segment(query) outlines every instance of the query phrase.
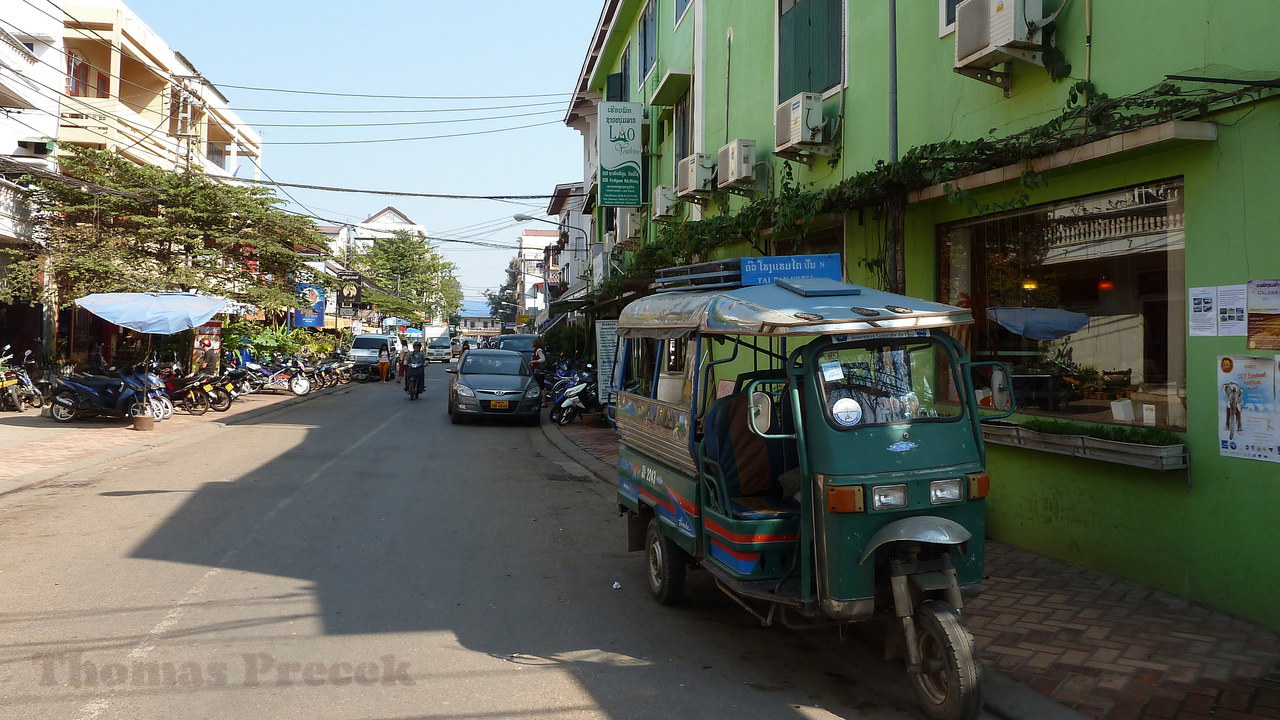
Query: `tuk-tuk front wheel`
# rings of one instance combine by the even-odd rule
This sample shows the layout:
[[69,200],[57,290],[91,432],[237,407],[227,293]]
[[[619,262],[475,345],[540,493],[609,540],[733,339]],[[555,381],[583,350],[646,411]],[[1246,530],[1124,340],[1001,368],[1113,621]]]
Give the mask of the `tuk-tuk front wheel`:
[[650,519],[646,535],[646,563],[648,584],[652,595],[660,603],[666,605],[677,604],[682,598],[685,584],[686,554],[677,544],[662,534],[658,524],[659,520],[655,517]]
[[927,716],[941,720],[967,720],[977,717],[982,706],[981,689],[981,669],[976,658],[972,637],[963,624],[956,610],[944,602],[931,601],[921,604],[915,616],[916,644],[922,664],[921,673],[911,673],[910,679],[918,701]]

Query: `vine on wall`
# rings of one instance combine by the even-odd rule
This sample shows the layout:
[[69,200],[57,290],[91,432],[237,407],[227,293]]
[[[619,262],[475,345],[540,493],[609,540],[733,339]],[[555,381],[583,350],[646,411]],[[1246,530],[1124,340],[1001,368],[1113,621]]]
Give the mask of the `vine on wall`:
[[[948,199],[976,216],[1026,206],[1032,190],[1044,184],[1044,178],[1027,168],[1017,188],[1005,201],[981,204],[970,192],[949,185],[955,179],[1006,166],[1029,163],[1033,159],[1122,133],[1175,120],[1202,117],[1213,111],[1257,98],[1261,90],[1249,87],[1220,90],[1209,87],[1189,88],[1167,81],[1135,94],[1112,98],[1082,80],[1069,88],[1067,102],[1058,116],[1043,124],[1003,138],[989,137],[966,141],[950,140],[913,147],[896,162],[877,161],[873,168],[857,173],[830,187],[815,188],[796,183],[789,163],[784,163],[777,193],[750,200],[735,213],[663,225],[654,239],[637,250],[627,271],[611,277],[601,287],[606,297],[618,297],[621,290],[655,274],[658,268],[688,264],[708,259],[714,251],[736,244],[749,244],[760,250],[756,242],[767,228],[781,236],[802,231],[818,215],[868,209],[883,210],[891,197],[943,183]],[[883,266],[883,258],[871,258],[863,265],[871,270]]]

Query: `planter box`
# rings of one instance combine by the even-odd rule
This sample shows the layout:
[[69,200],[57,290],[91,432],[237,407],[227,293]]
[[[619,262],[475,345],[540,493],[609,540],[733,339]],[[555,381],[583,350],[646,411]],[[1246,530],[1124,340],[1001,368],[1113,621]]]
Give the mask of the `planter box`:
[[984,441],[992,444],[1007,445],[1157,470],[1174,470],[1189,467],[1185,444],[1165,446],[1128,443],[1099,439],[1081,435],[1067,435],[1035,432],[1012,424],[983,423],[982,427]]
[[1087,457],[1123,464],[1160,470],[1182,469],[1188,467],[1187,455],[1185,445],[1162,446],[1127,443],[1088,437],[1083,437]]

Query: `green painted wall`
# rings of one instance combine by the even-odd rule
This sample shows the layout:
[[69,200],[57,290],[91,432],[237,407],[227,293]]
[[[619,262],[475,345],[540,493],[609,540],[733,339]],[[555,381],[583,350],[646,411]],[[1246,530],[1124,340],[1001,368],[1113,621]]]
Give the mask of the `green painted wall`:
[[[1280,465],[1218,456],[1216,357],[1225,354],[1250,354],[1242,338],[1187,338],[1188,443],[1191,471],[1158,472],[1007,447],[990,446],[989,529],[992,537],[1208,603],[1280,629],[1280,563],[1273,559],[1274,518],[1280,517]],[[953,72],[954,36],[938,37],[937,3],[933,0],[898,2],[900,153],[925,142],[1007,135],[1045,122],[1059,113],[1072,84],[1088,75],[1100,91],[1116,97],[1158,84],[1165,76],[1218,65],[1204,72],[1280,71],[1280,4],[1270,0],[1180,0],[1176,3],[1072,1],[1058,21],[1057,43],[1072,66],[1071,79],[1054,83],[1040,67],[1015,62],[1013,95]],[[1218,141],[1162,147],[1143,155],[1121,155],[1052,172],[1030,198],[1033,205],[1170,177],[1184,178],[1186,219],[1186,288],[1280,278],[1280,254],[1275,237],[1280,226],[1280,141],[1280,101],[1264,101],[1247,110],[1211,118],[1220,125]],[[713,153],[730,138],[754,138],[777,189],[784,163],[771,156],[775,98],[774,1],[697,0],[678,28],[673,26],[670,0],[660,0],[658,78],[664,67],[694,67],[695,32],[706,42],[695,92],[703,101],[702,151]],[[828,113],[843,113],[839,164],[792,165],[800,184],[827,186],[885,159],[888,152],[887,4],[868,0],[847,0],[847,85],[827,99]],[[941,200],[910,206],[907,217],[907,292],[924,297],[937,295],[936,226],[968,217],[964,209]],[[857,260],[878,254],[884,223],[869,211],[845,217],[847,274],[854,283],[870,279]],[[655,183],[669,184],[674,161],[667,138],[661,138]],[[724,195],[713,200],[708,213],[734,212],[744,200]],[[1085,68],[1085,7],[1093,8],[1092,59]],[[982,203],[1009,198],[1012,188],[996,187],[976,194]],[[754,253],[745,246],[726,249],[724,256]],[[1044,0],[1050,11],[1061,3]]]

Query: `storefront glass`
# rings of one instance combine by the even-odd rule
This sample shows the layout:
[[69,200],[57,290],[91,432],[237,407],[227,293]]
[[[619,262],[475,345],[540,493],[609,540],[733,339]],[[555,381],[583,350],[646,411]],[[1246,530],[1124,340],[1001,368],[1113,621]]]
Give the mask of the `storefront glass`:
[[1171,179],[939,227],[940,300],[973,309],[976,323],[957,334],[977,359],[1000,359],[1014,366],[1014,387],[1023,411],[1079,420],[1151,424],[1178,429],[1185,428],[1185,302],[1183,186],[1181,179]]

